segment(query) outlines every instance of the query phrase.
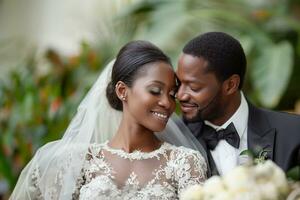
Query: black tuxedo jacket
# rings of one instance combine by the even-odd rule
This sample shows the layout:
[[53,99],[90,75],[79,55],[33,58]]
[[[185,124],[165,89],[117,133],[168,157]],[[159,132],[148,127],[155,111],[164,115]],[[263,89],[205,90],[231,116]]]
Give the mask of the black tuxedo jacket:
[[[254,106],[248,102],[249,107],[248,130],[247,135],[248,145],[248,149],[253,152],[257,152],[264,150],[267,154],[267,158],[272,160],[285,171],[286,171],[295,166],[300,165],[300,116],[298,115],[272,111],[271,110],[261,109]],[[207,148],[205,144],[201,138],[203,122],[189,123],[185,122],[190,129],[198,140],[203,146],[207,150]],[[218,172],[212,157],[210,151],[207,151],[207,154],[210,170],[208,176],[218,174]]]

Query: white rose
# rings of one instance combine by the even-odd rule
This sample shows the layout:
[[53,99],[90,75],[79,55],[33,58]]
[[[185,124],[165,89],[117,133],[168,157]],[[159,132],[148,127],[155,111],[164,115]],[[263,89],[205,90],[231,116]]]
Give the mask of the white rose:
[[180,196],[180,200],[203,200],[204,196],[203,187],[200,185],[193,185],[189,187],[182,192]]
[[270,186],[269,185],[269,190],[273,190],[273,187],[274,187],[277,192],[276,193],[282,194],[286,194],[287,193],[289,189],[287,180],[285,174],[282,169],[277,166],[276,164],[269,160],[268,160],[264,163],[256,165],[254,169],[255,173],[256,182],[260,185],[265,185],[269,184],[274,186]]
[[271,179],[271,181],[276,187],[280,194],[287,194],[289,191],[289,187],[286,176],[283,170],[276,165],[271,161],[267,162],[274,167],[273,175]]
[[273,173],[274,167],[274,166],[270,164],[269,160],[264,163],[261,163],[257,164],[254,168],[254,173],[256,180],[256,181],[261,182],[268,182],[271,178]]
[[234,194],[232,192],[228,191],[225,191],[224,189],[224,191],[216,193],[215,196],[210,199],[211,200],[233,200],[234,198]]
[[229,191],[231,191],[234,193],[246,193],[252,190],[255,186],[255,182],[253,176],[252,178],[252,173],[253,173],[251,168],[246,166],[238,166],[224,176],[224,179],[225,187],[227,187]]
[[204,193],[207,194],[212,197],[221,192],[223,192],[225,191],[225,187],[223,182],[221,178],[218,176],[213,176],[207,180],[204,184],[203,189]]
[[271,182],[267,183],[265,183],[263,184],[257,185],[257,189],[259,192],[262,198],[262,199],[267,200],[275,200],[279,198],[279,196],[276,186]]
[[260,191],[255,191],[255,189],[254,187],[252,191],[249,191],[241,193],[235,193],[233,196],[232,200],[264,200],[261,196],[259,192]]

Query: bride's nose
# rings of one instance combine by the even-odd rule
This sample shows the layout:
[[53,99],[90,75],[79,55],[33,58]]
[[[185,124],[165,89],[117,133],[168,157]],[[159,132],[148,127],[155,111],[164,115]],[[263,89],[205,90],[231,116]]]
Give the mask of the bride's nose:
[[164,95],[162,95],[158,102],[159,105],[167,109],[171,109],[172,108],[172,104],[176,105],[174,104],[176,103],[172,101],[175,101],[171,99],[172,97],[170,95],[166,94]]

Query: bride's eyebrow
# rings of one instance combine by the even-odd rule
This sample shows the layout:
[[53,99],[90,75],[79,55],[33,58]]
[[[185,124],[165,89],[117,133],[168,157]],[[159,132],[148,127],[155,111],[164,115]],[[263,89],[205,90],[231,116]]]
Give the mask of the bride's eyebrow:
[[[156,80],[152,81],[149,83],[149,87],[150,86],[153,84],[158,84],[163,86],[167,86],[166,85],[164,82]],[[178,90],[178,86],[177,88],[176,84],[169,90],[173,90],[177,91]]]
[[165,83],[161,81],[155,80],[151,81],[150,80],[150,84],[155,83],[162,85],[165,85]]

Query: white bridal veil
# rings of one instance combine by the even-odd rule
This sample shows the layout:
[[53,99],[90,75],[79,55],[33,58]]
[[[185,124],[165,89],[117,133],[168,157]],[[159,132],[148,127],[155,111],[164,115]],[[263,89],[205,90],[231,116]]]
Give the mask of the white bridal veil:
[[[20,176],[16,186],[10,198],[12,200],[24,200],[39,199],[40,196],[43,199],[54,199],[67,200],[72,199],[72,195],[75,189],[77,179],[81,171],[85,155],[91,143],[101,143],[109,139],[113,136],[117,129],[121,120],[122,113],[111,108],[106,98],[106,87],[111,78],[111,72],[114,61],[111,61],[102,72],[88,93],[82,101],[79,106],[76,114],[69,125],[63,137],[59,140],[51,142],[45,145],[38,150],[33,158],[23,170]],[[155,133],[161,139],[177,145],[181,145],[195,149],[200,151],[205,159],[206,157],[205,151],[192,134],[175,114],[169,121],[165,130],[161,133]]]

